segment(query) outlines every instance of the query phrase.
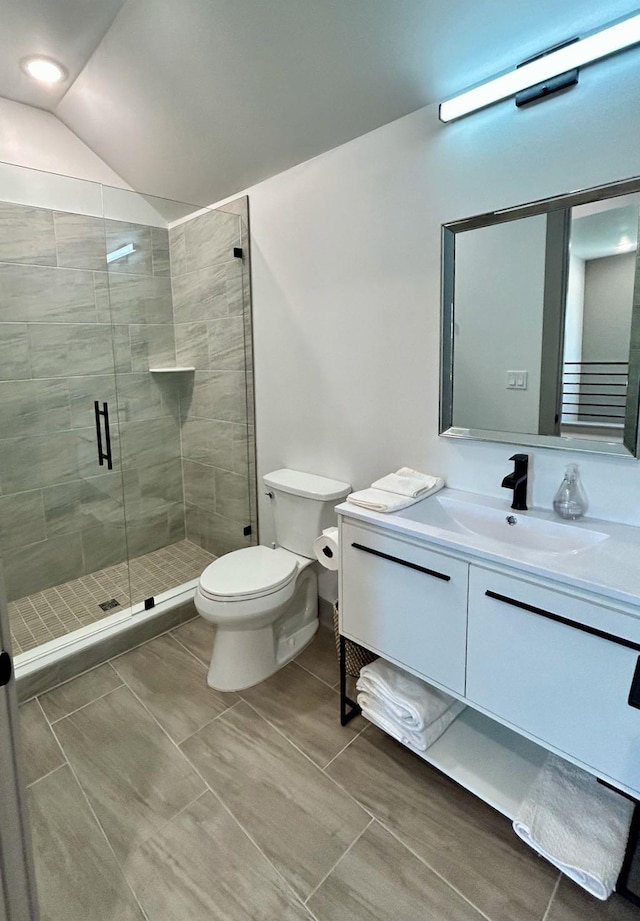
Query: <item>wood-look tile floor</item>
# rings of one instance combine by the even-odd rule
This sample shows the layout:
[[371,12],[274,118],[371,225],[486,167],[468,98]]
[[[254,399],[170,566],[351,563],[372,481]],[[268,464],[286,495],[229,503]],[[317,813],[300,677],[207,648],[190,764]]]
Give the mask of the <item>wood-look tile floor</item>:
[[42,921],[383,921],[640,921],[640,911],[616,896],[604,904],[588,896],[519,842],[508,821],[361,719],[339,727],[335,650],[331,633],[323,629],[296,661],[256,688],[237,694],[221,694],[206,687],[206,670],[213,636],[210,625],[197,618],[23,705],[22,732]]

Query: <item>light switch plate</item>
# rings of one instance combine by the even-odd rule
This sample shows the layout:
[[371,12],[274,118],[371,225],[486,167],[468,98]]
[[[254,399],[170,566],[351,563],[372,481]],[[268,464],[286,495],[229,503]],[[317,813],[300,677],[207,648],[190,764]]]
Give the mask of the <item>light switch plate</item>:
[[511,389],[526,390],[528,387],[528,371],[524,370],[508,370],[506,373],[506,389]]

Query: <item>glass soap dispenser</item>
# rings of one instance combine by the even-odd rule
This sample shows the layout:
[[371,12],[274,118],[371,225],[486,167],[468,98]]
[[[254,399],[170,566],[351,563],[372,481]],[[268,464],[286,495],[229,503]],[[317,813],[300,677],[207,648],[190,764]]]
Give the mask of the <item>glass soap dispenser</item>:
[[561,518],[573,520],[577,519],[584,515],[588,506],[588,501],[580,480],[577,464],[568,464],[563,480],[553,499],[553,507],[555,511]]

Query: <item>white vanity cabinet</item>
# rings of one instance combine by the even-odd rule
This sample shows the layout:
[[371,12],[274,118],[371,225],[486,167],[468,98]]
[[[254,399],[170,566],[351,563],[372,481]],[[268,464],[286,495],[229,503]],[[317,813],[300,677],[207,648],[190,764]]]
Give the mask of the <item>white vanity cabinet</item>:
[[349,522],[343,522],[341,542],[341,631],[368,648],[430,678],[434,682],[459,694],[464,694],[467,615],[468,563],[407,540]]
[[629,695],[640,656],[640,621],[607,604],[594,601],[577,592],[566,592],[472,565],[470,574],[466,694],[468,701],[590,767],[593,772],[621,786],[640,790],[640,709],[629,705]]
[[462,699],[469,708],[423,756],[508,815],[512,815],[548,751],[552,749],[618,789],[640,799],[640,573],[638,595],[631,594],[636,572],[634,545],[618,543],[618,531],[628,540],[622,525],[597,554],[568,555],[566,581],[558,557],[522,554],[498,560],[496,551],[481,552],[464,534],[443,534],[442,521],[425,501],[411,514],[384,516],[340,506],[340,633]]

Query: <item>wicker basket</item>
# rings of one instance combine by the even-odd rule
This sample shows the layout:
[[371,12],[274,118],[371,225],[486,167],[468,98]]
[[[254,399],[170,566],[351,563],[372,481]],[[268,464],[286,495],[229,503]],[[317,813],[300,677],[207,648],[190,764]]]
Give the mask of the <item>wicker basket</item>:
[[[361,668],[377,659],[377,655],[350,640],[345,639],[345,663],[347,675],[357,679],[359,676]],[[333,621],[336,650],[339,662],[340,652],[339,615],[338,610],[338,602],[333,604]]]

